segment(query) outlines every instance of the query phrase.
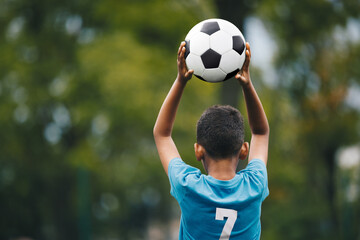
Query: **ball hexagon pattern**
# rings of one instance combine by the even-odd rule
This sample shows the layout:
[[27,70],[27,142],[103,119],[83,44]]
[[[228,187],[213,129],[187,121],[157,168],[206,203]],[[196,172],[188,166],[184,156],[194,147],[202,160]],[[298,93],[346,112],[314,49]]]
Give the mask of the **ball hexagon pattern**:
[[203,63],[205,68],[207,69],[218,68],[220,63],[220,62],[222,55],[215,51],[210,48],[208,50],[201,55],[201,59]]
[[190,46],[190,52],[199,56],[200,56],[204,53],[210,48],[209,35],[205,34],[206,33],[199,32],[198,34],[194,35],[191,41]]
[[201,32],[208,34],[209,36],[216,32],[220,30],[219,24],[215,21],[207,21],[209,22],[204,22],[204,23],[201,28]]
[[186,45],[185,59],[188,69],[194,69],[194,75],[205,81],[212,82],[217,82],[224,81],[232,77],[241,69],[245,59],[245,40],[240,30],[234,24],[222,19],[208,19],[196,24],[188,33],[185,39]]
[[220,54],[223,54],[228,51],[232,49],[233,43],[233,37],[224,31],[219,31],[211,35],[210,40],[210,48]]

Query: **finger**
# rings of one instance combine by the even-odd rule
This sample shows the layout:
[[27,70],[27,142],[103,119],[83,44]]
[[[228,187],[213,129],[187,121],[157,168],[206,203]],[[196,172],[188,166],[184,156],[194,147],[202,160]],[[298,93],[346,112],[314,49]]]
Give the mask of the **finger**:
[[178,50],[178,55],[179,55],[185,43],[186,42],[181,42]]
[[239,77],[242,76],[243,72],[243,68],[245,67],[242,67],[238,72],[235,77],[238,75]]
[[249,56],[249,60],[251,57],[251,53],[250,44],[248,41],[246,44],[246,48],[249,53],[247,55]]
[[235,74],[235,79],[236,79],[240,82],[245,82],[246,81],[244,77],[239,74],[237,74],[236,76]]
[[251,52],[250,54],[249,50],[246,50],[246,60],[245,61],[247,65],[249,65],[251,56]]
[[251,53],[248,49],[246,52],[246,56],[249,63],[250,62],[251,54]]
[[246,82],[246,78],[245,77],[238,74],[235,76],[235,80],[236,79],[241,82]]
[[178,60],[182,63],[180,64],[185,64],[183,62],[185,61],[185,57],[184,59],[185,53],[185,48],[183,47],[180,51],[178,56]]
[[243,68],[241,69],[246,70],[249,68],[251,56],[251,52],[248,50],[246,50],[246,54],[245,61],[243,65]]
[[185,77],[187,78],[191,78],[192,74],[193,76],[194,70],[190,69],[192,70],[190,70],[185,73]]
[[181,56],[184,57],[185,55],[186,50],[185,46],[183,46],[181,52]]

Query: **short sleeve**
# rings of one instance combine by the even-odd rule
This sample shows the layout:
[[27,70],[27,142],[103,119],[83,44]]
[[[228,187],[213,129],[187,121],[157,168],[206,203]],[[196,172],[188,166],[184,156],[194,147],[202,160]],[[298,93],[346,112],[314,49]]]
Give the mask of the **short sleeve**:
[[179,158],[175,158],[170,161],[168,168],[168,175],[171,188],[170,192],[173,197],[180,203],[183,199],[186,194],[186,188],[199,178],[201,174],[200,170],[185,163]]
[[269,195],[267,171],[265,163],[262,160],[258,159],[252,159],[247,166],[242,172],[248,176],[249,181],[251,181],[251,185],[255,188],[259,189],[260,192],[262,197],[262,201]]

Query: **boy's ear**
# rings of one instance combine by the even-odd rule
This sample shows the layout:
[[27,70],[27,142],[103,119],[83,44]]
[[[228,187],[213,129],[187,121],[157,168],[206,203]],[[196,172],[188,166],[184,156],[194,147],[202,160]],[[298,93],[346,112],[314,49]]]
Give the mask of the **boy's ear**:
[[248,142],[244,142],[240,150],[239,159],[244,160],[245,160],[249,152],[249,144]]
[[203,146],[197,143],[195,143],[194,146],[195,154],[197,161],[200,161],[204,158],[205,150]]

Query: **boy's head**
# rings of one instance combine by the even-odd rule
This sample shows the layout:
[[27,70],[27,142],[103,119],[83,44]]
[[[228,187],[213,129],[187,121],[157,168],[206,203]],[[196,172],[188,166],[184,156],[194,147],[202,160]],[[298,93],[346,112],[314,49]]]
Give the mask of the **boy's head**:
[[214,159],[230,157],[236,155],[241,148],[244,142],[244,121],[242,115],[237,109],[227,105],[216,105],[207,109],[201,116],[197,124],[197,143],[204,147],[208,155]]

